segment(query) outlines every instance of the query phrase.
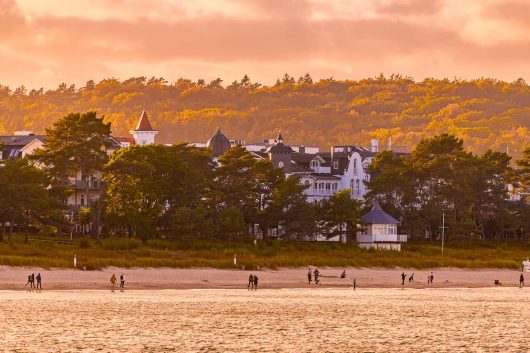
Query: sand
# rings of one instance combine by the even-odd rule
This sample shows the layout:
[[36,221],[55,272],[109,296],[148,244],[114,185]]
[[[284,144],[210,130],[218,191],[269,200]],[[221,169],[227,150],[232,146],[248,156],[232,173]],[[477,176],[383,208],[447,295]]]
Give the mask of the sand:
[[0,291],[0,351],[7,352],[298,352],[530,352],[530,336],[528,332],[530,288],[477,288],[465,289],[441,288],[420,290],[408,289],[327,289],[321,288],[248,291],[244,289],[212,290],[131,290],[112,292],[108,290],[71,290],[34,292],[20,291]]
[[[314,288],[315,284],[307,285],[307,268],[252,271],[199,268],[195,269],[143,268],[124,269],[120,268],[108,268],[98,271],[86,271],[71,269],[50,269],[0,266],[0,290],[24,290],[27,277],[30,273],[41,273],[44,289],[62,290],[67,289],[108,289],[110,285],[110,278],[113,273],[118,277],[123,273],[126,278],[126,288],[131,289],[196,289],[245,288],[250,272],[259,276],[259,287],[272,289],[285,288]],[[408,275],[414,273],[415,283],[406,282],[405,288],[445,288],[449,287],[460,288],[493,287],[495,280],[499,280],[503,286],[518,286],[520,272],[515,270],[497,269],[479,269],[475,270],[465,269],[440,268],[427,270],[395,269],[368,269],[346,268],[347,279],[339,278],[343,268],[319,268],[321,275],[319,287],[351,287],[354,276],[360,288],[401,288],[401,273],[404,272]],[[431,285],[427,285],[427,276],[433,271],[435,282]],[[530,286],[530,273],[526,273],[527,281]]]

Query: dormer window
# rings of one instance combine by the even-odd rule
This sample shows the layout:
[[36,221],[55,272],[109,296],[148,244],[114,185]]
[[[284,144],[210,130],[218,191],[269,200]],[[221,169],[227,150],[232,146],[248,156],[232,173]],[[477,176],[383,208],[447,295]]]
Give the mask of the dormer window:
[[278,164],[278,168],[283,168],[284,166],[284,164],[281,160]]
[[310,163],[310,165],[312,169],[316,169],[320,167],[320,163],[319,161],[315,159],[316,160],[312,160]]

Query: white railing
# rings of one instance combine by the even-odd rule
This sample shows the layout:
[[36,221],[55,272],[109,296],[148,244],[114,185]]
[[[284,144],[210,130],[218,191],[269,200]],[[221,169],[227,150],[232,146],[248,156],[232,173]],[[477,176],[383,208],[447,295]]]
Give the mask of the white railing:
[[402,235],[396,234],[391,234],[385,235],[379,234],[375,235],[363,234],[359,234],[361,235],[357,235],[357,242],[361,243],[365,243],[388,242],[393,242],[400,243],[407,242],[407,235],[401,234]]

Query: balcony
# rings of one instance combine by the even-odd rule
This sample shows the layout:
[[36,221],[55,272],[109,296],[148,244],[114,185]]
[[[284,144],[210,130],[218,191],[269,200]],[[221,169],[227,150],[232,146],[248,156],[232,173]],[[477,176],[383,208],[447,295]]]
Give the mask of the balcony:
[[[68,183],[69,186],[75,189],[78,189],[83,190],[87,188],[87,184],[83,181],[77,180],[69,180]],[[90,189],[98,189],[98,191],[101,187],[101,181],[97,180],[92,180],[88,182],[88,187]]]
[[386,234],[388,235],[380,234],[373,235],[367,234],[358,234],[357,237],[357,242],[360,243],[402,243],[407,242],[407,235],[403,234]]

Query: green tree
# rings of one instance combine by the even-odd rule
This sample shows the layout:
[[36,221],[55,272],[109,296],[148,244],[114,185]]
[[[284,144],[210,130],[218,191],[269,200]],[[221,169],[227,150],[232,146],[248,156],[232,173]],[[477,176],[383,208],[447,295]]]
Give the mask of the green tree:
[[351,189],[344,189],[334,194],[328,199],[323,201],[321,212],[322,230],[329,238],[338,236],[341,242],[350,242],[354,241],[356,233],[357,225],[360,219],[361,202],[351,198]]
[[220,210],[218,217],[218,231],[222,238],[226,239],[229,249],[234,236],[240,236],[246,233],[248,228],[244,220],[243,214],[239,208],[234,206],[229,206]]
[[0,209],[4,225],[2,231],[2,239],[3,241],[5,230],[5,221],[8,220],[12,223],[17,223],[25,229],[25,234],[24,239],[26,244],[28,241],[29,230],[30,226],[52,226],[54,225],[63,226],[66,222],[63,212],[64,208],[64,204],[52,194],[49,188],[50,181],[46,173],[33,165],[26,158],[20,158],[7,161],[4,167],[0,168]]

